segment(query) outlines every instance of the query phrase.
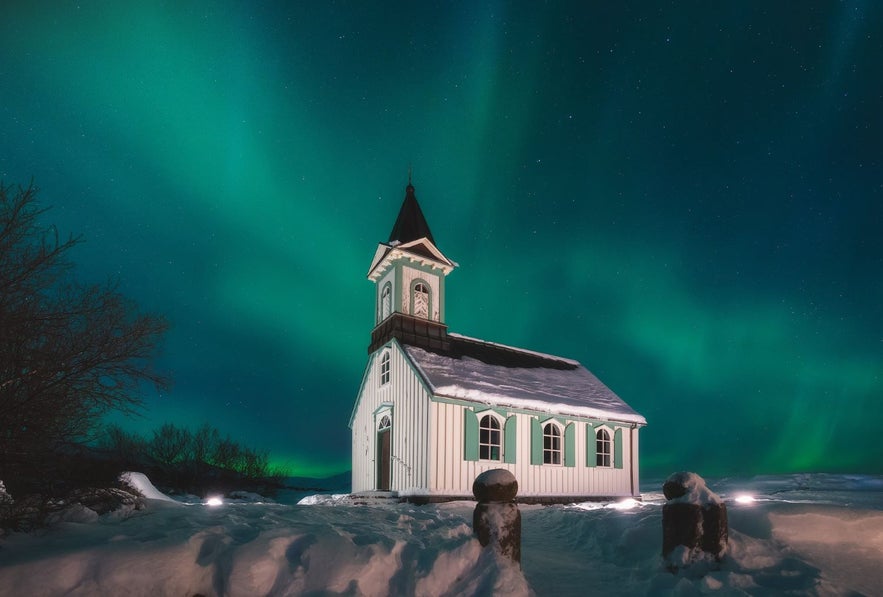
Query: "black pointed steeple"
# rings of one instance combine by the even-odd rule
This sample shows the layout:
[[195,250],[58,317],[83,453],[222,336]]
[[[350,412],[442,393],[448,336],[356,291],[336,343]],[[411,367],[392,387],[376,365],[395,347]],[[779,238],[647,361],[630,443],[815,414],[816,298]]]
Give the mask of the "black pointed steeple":
[[375,285],[376,306],[374,327],[368,352],[374,353],[395,337],[401,343],[414,345],[430,350],[446,350],[450,347],[445,320],[445,277],[458,265],[442,254],[438,248],[417,200],[409,172],[405,197],[387,243],[379,243],[367,276]]
[[406,189],[406,195],[389,238],[389,242],[397,241],[402,244],[425,237],[433,244],[435,243],[428,225],[415,196],[415,190],[409,179],[409,183]]

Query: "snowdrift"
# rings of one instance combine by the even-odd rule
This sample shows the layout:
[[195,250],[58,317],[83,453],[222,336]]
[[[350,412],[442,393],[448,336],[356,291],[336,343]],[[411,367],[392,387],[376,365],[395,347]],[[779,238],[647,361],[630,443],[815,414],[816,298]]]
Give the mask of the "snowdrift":
[[38,535],[15,534],[0,538],[0,595],[297,595],[308,594],[389,595],[575,595],[611,593],[616,595],[673,594],[779,595],[785,593],[805,595],[878,594],[883,582],[883,478],[866,476],[806,475],[738,480],[709,481],[709,486],[727,502],[730,518],[730,550],[719,567],[693,568],[674,575],[664,570],[661,555],[661,482],[648,485],[644,502],[523,507],[523,572],[481,549],[471,532],[472,503],[464,502],[432,506],[354,506],[340,496],[310,499],[311,506],[242,502],[211,508],[201,504],[183,505],[152,498],[144,510],[130,512],[127,518],[107,515],[87,523],[63,522]]
[[[325,594],[370,595],[410,595],[530,594],[520,570],[480,548],[467,519],[472,513],[468,506],[458,511],[412,507],[303,506],[240,502],[214,506],[178,503],[149,488],[151,495],[147,508],[126,518],[102,517],[90,524],[60,523],[41,535],[16,534],[0,539],[0,595],[284,595]],[[150,481],[137,478],[146,489]]]

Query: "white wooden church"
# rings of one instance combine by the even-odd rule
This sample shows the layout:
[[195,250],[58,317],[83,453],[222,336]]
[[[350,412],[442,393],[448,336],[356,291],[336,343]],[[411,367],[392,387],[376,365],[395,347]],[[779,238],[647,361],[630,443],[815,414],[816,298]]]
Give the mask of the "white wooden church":
[[409,181],[404,200],[388,241],[378,245],[367,278],[375,284],[376,309],[367,365],[350,420],[352,435],[352,493],[384,492],[419,502],[472,497],[472,483],[477,475],[491,468],[504,468],[513,473],[519,484],[518,500],[522,502],[577,501],[639,494],[639,430],[647,422],[584,367],[573,360],[484,341],[449,332],[445,323],[446,277],[457,265],[438,249]]

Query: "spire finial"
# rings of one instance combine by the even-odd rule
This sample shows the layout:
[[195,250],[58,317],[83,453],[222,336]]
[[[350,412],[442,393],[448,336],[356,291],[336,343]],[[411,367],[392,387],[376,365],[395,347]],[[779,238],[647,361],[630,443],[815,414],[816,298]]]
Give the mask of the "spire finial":
[[412,186],[412,166],[409,162],[408,173],[408,186]]

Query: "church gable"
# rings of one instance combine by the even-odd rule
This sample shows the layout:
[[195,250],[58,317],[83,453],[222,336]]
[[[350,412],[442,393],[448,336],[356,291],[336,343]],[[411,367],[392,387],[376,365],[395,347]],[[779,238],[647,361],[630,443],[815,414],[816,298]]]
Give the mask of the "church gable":
[[412,492],[428,485],[428,458],[429,442],[426,433],[429,426],[431,395],[423,379],[400,344],[394,339],[370,354],[349,423],[352,433],[352,480],[354,492],[374,490]]
[[391,246],[381,243],[376,250],[368,271],[368,277],[373,281],[377,276],[382,275],[382,272],[375,273],[379,264],[383,261],[384,257],[392,250]]
[[445,257],[438,248],[424,239],[420,239],[405,245],[388,245],[381,243],[376,251],[368,272],[368,280],[375,281],[389,270],[397,265],[405,264],[409,266],[435,270],[447,274],[456,266],[454,262]]
[[393,339],[383,347],[370,354],[359,388],[357,396],[348,425],[351,429],[358,411],[363,407],[363,402],[374,408],[379,404],[393,401],[399,398],[395,388],[402,385],[419,385],[421,392],[428,398],[432,395],[432,391],[425,377],[399,342]]
[[[456,264],[443,255],[441,251],[430,241],[424,238],[420,238],[411,242],[398,245],[397,248],[419,257],[423,257],[446,266],[454,267]],[[432,262],[428,263],[421,260],[424,265],[430,265]]]

